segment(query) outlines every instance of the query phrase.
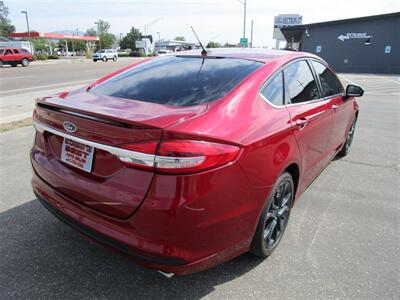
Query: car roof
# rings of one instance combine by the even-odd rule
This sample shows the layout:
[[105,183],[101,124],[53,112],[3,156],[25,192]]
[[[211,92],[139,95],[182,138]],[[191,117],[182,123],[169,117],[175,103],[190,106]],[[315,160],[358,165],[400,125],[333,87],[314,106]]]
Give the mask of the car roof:
[[[299,57],[310,56],[315,56],[308,53],[292,51],[284,50],[256,49],[258,48],[212,48],[207,50],[207,56],[212,57],[217,57],[234,58],[252,60],[258,61],[266,63],[279,59],[284,58],[291,59]],[[201,49],[192,50],[179,52],[175,55],[182,56],[201,56]]]

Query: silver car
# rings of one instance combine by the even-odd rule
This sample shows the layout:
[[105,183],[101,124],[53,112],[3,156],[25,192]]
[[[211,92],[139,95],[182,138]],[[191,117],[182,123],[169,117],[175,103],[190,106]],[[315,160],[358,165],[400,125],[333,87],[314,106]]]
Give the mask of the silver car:
[[96,62],[98,61],[96,60],[102,60],[106,63],[109,59],[115,61],[118,59],[118,55],[116,51],[112,49],[101,49],[94,53],[93,56],[93,61]]

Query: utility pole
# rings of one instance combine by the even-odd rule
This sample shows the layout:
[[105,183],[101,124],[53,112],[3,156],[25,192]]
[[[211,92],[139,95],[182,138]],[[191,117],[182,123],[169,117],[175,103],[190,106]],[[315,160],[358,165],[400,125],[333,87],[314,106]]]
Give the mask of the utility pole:
[[32,45],[31,36],[29,25],[28,16],[28,12],[26,11],[21,11],[22,14],[25,14],[26,18],[27,27],[29,40],[31,52],[33,55],[33,49]]
[[251,22],[251,34],[250,47],[253,48],[253,19]]
[[119,41],[121,42],[122,41],[122,37],[123,33],[119,33],[120,37]]

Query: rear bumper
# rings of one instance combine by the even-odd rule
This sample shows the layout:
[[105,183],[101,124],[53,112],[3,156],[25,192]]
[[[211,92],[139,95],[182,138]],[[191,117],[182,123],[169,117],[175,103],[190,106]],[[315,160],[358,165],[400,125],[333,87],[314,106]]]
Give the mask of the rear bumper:
[[130,249],[127,245],[117,241],[105,235],[95,231],[83,225],[76,221],[72,218],[62,213],[61,211],[54,207],[42,197],[35,192],[36,197],[42,205],[56,217],[63,222],[77,231],[95,241],[105,246],[109,247],[118,251],[123,254],[133,258],[134,259],[139,259],[147,263],[164,265],[173,266],[179,266],[187,264],[185,261],[177,258],[173,258],[151,257],[141,254]]
[[248,251],[260,212],[265,199],[266,189],[252,189],[237,166],[234,164],[208,174],[188,176],[156,176],[142,205],[133,215],[126,219],[117,219],[93,210],[81,203],[62,194],[42,179],[34,169],[32,181],[33,190],[40,202],[54,215],[73,228],[95,241],[128,256],[143,266],[181,275],[200,271],[214,266]]

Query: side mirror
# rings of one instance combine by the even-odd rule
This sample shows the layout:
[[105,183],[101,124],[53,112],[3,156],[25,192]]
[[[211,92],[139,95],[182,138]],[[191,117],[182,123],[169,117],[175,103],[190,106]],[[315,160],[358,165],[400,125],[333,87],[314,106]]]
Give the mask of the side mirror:
[[364,92],[364,91],[360,86],[354,85],[347,85],[346,90],[346,98],[353,97],[359,97],[363,96]]

